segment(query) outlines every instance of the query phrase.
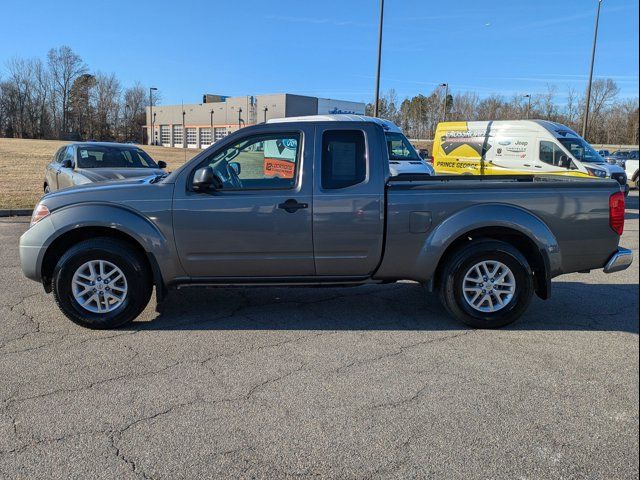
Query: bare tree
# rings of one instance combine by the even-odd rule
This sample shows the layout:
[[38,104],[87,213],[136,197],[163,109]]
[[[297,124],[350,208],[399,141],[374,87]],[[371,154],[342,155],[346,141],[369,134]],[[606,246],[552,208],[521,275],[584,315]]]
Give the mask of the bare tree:
[[59,135],[68,133],[68,120],[69,98],[72,86],[75,79],[80,75],[86,73],[87,67],[79,55],[73,52],[71,48],[67,46],[63,46],[49,50],[47,55],[49,68],[53,82],[54,104],[56,107],[56,120]]
[[148,104],[147,90],[141,84],[137,83],[124,91],[123,100],[125,105],[124,130],[125,137],[128,141],[135,140],[142,142],[142,128],[146,123],[146,113],[145,108]]

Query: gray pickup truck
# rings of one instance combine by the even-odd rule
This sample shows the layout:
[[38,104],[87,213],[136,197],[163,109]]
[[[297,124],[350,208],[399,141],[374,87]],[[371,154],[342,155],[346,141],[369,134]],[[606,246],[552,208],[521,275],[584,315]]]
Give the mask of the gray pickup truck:
[[565,273],[600,269],[611,273],[629,267],[633,253],[618,246],[624,223],[624,195],[615,181],[533,176],[491,177],[441,177],[415,174],[391,176],[389,164],[390,151],[397,160],[406,142],[409,157],[416,154],[392,122],[366,117],[338,115],[284,119],[243,129],[218,142],[169,175],[80,186],[45,195],[35,208],[30,229],[20,238],[21,267],[28,278],[41,282],[70,320],[89,328],[113,328],[134,320],[146,306],[155,285],[158,303],[166,297],[169,288],[186,286],[351,285],[412,280],[426,284],[428,290],[437,291],[448,313],[473,327],[501,327],[523,315],[534,293],[545,299],[551,295],[551,279]]

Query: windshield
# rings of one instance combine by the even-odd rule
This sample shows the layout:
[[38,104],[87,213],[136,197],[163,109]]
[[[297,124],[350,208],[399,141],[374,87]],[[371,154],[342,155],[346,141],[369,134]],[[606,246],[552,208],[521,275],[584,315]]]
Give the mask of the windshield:
[[117,147],[93,145],[91,146],[79,146],[77,149],[77,164],[79,168],[159,168],[147,153],[138,147],[128,146]]
[[590,163],[605,163],[604,159],[584,140],[581,138],[558,138],[557,140],[571,153],[573,157],[581,162]]
[[413,147],[403,134],[399,133],[389,132],[385,134],[386,136],[387,146],[389,158],[390,160],[401,161],[419,161],[421,160]]

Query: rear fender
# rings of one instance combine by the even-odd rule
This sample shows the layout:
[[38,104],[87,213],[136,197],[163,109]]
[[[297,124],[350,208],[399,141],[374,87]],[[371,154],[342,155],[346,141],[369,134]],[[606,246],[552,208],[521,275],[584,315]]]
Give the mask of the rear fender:
[[543,259],[545,267],[545,274],[548,279],[561,274],[561,253],[557,240],[546,224],[540,219],[526,210],[514,206],[501,204],[483,204],[469,207],[457,212],[438,225],[427,237],[419,255],[417,263],[418,272],[422,275],[426,274],[428,279],[432,278],[447,249],[453,242],[474,230],[499,227],[513,230],[527,237],[536,245]]

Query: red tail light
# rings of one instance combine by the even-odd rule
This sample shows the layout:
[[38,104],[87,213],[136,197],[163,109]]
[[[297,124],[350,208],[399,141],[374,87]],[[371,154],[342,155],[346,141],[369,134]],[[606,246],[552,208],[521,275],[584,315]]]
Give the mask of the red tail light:
[[429,156],[428,158],[428,162],[433,165],[434,163],[434,158],[433,156]]
[[618,235],[622,235],[624,229],[625,213],[625,198],[623,192],[618,192],[610,195],[609,206],[609,220],[610,226]]

